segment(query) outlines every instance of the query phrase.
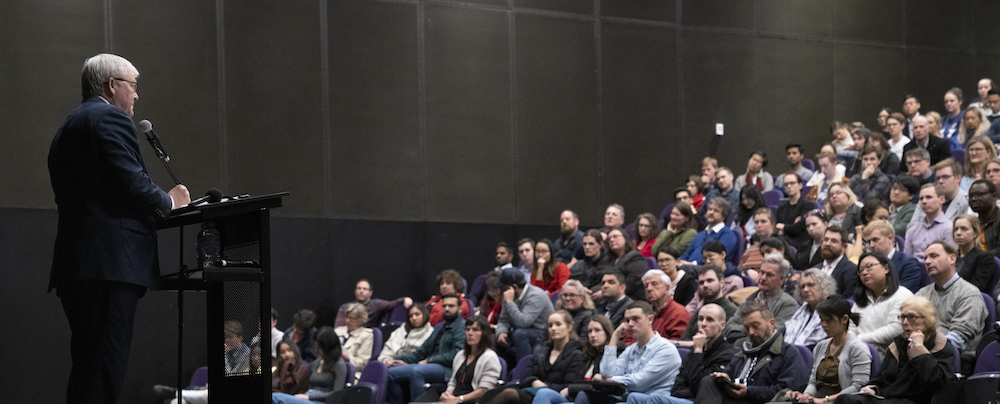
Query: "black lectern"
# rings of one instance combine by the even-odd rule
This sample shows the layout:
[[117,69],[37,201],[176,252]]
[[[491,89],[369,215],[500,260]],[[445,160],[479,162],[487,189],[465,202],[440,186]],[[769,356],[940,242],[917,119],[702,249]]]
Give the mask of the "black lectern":
[[[185,291],[207,291],[207,322],[206,333],[209,401],[213,403],[259,403],[270,402],[271,382],[270,353],[270,211],[281,206],[283,193],[229,200],[179,211],[157,224],[160,229],[180,228],[179,272],[161,276],[160,290],[178,290],[178,387],[187,386],[181,378],[181,370],[183,346],[183,300]],[[219,261],[205,263],[199,258],[197,268],[189,269],[184,262],[184,226],[199,225],[202,231],[211,234],[217,247]],[[227,348],[239,350],[241,342],[251,349],[247,361],[239,366],[232,360],[227,367]],[[242,329],[242,339],[226,338],[227,330]],[[259,346],[259,358],[265,359],[255,364],[253,346]]]

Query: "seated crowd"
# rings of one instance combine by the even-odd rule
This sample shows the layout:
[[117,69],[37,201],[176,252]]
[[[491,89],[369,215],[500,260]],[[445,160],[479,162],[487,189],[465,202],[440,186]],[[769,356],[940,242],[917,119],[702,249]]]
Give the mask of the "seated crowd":
[[[582,231],[577,213],[563,210],[556,239],[524,239],[496,246],[496,267],[482,272],[470,286],[456,270],[444,270],[437,278],[440,293],[423,304],[404,297],[390,301],[372,298],[372,283],[358,280],[354,300],[341,307],[334,327],[315,328],[315,314],[301,309],[283,334],[272,326],[274,403],[322,401],[344,388],[345,365],[352,364],[357,377],[373,361],[388,366],[387,404],[416,402],[473,403],[763,403],[772,401],[866,403],[882,401],[926,403],[955,375],[970,376],[991,325],[985,322],[1000,293],[1000,164],[996,146],[1000,138],[1000,97],[990,81],[974,104],[963,110],[961,89],[946,92],[947,113],[921,113],[918,98],[906,95],[901,112],[881,110],[874,131],[859,124],[833,123],[830,140],[811,161],[799,143],[785,146],[789,172],[768,174],[766,152],[750,152],[745,173],[738,173],[706,156],[700,175],[689,176],[660,217],[643,212],[628,226],[623,205],[607,206],[603,227]],[[373,357],[372,329],[400,304],[407,308],[407,323],[392,331],[378,355]],[[512,369],[524,359],[527,372],[515,383],[503,383],[502,369]]]

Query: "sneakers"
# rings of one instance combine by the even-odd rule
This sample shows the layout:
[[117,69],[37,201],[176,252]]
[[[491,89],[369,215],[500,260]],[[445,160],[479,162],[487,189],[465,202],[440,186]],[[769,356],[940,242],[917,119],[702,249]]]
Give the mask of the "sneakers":
[[173,387],[164,385],[156,385],[152,388],[154,392],[158,398],[165,399],[176,398],[177,389]]

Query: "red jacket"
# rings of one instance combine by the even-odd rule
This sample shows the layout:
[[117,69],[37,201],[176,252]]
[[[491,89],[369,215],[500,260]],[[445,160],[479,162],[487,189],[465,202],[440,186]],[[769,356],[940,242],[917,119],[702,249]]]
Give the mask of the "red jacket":
[[[429,321],[432,327],[443,321],[442,306],[436,303],[440,302],[441,296],[437,295],[431,298],[425,305],[430,307],[430,312]],[[466,300],[464,294],[459,294],[461,302],[461,314],[464,319],[468,319],[470,315],[470,310]]]
[[[682,336],[689,322],[691,315],[684,306],[671,299],[669,303],[663,308],[655,313],[652,325],[653,331],[658,332],[661,337],[671,340],[679,340]],[[630,334],[624,339],[625,345],[630,345],[636,341]]]
[[548,292],[548,295],[551,296],[560,291],[562,287],[568,280],[570,275],[570,271],[566,264],[559,262],[554,272],[554,278],[547,281],[535,279],[533,275],[530,284],[537,287],[538,287]]

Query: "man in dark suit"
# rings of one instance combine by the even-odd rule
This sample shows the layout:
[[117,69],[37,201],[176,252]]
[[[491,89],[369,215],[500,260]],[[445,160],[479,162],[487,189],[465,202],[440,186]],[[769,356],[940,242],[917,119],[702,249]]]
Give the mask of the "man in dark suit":
[[[903,149],[904,157],[908,151],[918,148],[927,149],[929,154],[931,166],[951,157],[950,141],[936,136],[931,136],[929,123],[925,117],[921,115],[913,118],[913,137],[912,141],[906,144]],[[908,166],[902,166],[899,171],[904,172],[908,170]]]
[[625,276],[620,272],[614,272],[603,275],[602,282],[602,292],[603,304],[596,312],[605,315],[612,323],[615,328],[624,320],[625,312],[628,306],[634,301],[625,294],[626,287]]
[[923,285],[930,283],[930,279],[921,263],[915,258],[896,249],[894,226],[885,220],[877,220],[869,223],[862,232],[864,242],[868,244],[872,252],[884,254],[890,259],[893,268],[897,273],[900,286],[906,287],[909,291],[918,290]]
[[848,246],[848,235],[845,229],[835,225],[827,228],[824,234],[821,250],[823,262],[815,267],[834,278],[837,283],[837,288],[836,293],[846,298],[851,296],[859,279],[857,271],[857,265],[851,262],[844,253]]
[[138,73],[131,63],[117,55],[99,54],[84,62],[82,77],[83,101],[66,119],[54,138],[48,158],[50,178],[59,212],[59,219],[48,291],[56,288],[72,331],[71,344],[72,365],[66,401],[76,403],[112,403],[117,401],[125,375],[137,302],[159,277],[155,220],[190,202],[189,192],[182,184],[165,193],[149,179],[140,153],[137,135],[132,119]]

